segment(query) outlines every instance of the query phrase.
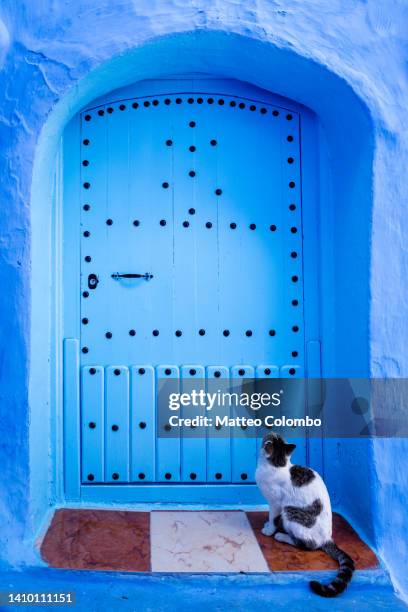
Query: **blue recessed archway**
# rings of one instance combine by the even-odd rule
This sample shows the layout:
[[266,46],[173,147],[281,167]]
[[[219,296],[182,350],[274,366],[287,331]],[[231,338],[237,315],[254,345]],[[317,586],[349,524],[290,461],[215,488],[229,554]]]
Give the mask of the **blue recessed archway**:
[[[218,31],[197,31],[158,38],[120,54],[115,54],[81,79],[60,99],[43,125],[36,149],[30,206],[32,238],[30,412],[30,490],[28,515],[20,518],[26,526],[29,543],[44,523],[49,505],[65,503],[62,465],[61,356],[58,329],[61,319],[61,286],[58,280],[58,270],[61,263],[60,245],[54,239],[54,230],[58,220],[57,200],[63,186],[55,179],[62,174],[55,171],[61,139],[65,127],[72,117],[93,100],[113,90],[144,80],[192,73],[207,74],[246,82],[304,105],[316,115],[318,128],[315,151],[319,197],[318,214],[315,220],[319,235],[320,269],[316,270],[320,297],[320,310],[316,317],[316,334],[322,341],[322,374],[328,377],[361,377],[369,375],[370,257],[373,186],[372,182],[374,145],[373,127],[368,109],[346,81],[315,60],[257,38]],[[372,480],[374,473],[371,442],[327,441],[325,447],[326,463],[332,467],[325,475],[337,509],[341,510],[372,541],[374,536],[373,497]]]

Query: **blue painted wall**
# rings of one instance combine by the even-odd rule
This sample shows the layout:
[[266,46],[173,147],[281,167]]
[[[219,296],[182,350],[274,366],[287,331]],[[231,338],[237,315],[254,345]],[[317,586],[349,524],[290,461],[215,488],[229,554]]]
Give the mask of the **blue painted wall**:
[[[0,9],[1,118],[0,229],[0,408],[2,468],[0,474],[1,563],[16,565],[35,562],[31,543],[50,505],[61,500],[60,451],[61,422],[57,408],[60,389],[51,374],[50,355],[55,369],[59,367],[56,337],[50,324],[53,307],[52,195],[58,187],[53,180],[56,155],[64,125],[84,104],[108,91],[146,78],[191,72],[202,72],[247,81],[304,104],[315,112],[320,123],[319,152],[321,159],[321,210],[322,294],[321,330],[324,374],[334,376],[355,375],[406,376],[408,371],[406,318],[408,253],[404,247],[408,226],[404,205],[407,200],[406,167],[408,159],[406,133],[408,94],[406,68],[408,6],[401,0],[391,4],[386,0],[311,0],[249,1],[237,3],[232,0],[150,1],[77,0],[70,3],[47,0],[13,2],[4,0]],[[398,464],[406,455],[406,443],[390,441],[354,447],[339,441],[327,446],[325,464],[337,467],[326,474],[335,502],[378,547],[397,585],[408,593],[408,580],[404,569],[408,561],[408,540],[398,536],[407,514],[408,486]]]

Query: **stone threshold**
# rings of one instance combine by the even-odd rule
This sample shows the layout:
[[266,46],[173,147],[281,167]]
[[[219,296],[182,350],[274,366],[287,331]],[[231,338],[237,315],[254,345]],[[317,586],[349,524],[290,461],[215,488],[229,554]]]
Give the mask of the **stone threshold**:
[[[232,510],[162,510],[146,512],[113,510],[77,509],[64,508],[56,511],[41,545],[41,556],[49,566],[55,568],[131,572],[196,573],[250,573],[293,572],[335,570],[338,565],[321,551],[302,551],[263,535],[260,531],[268,517],[267,512]],[[333,532],[336,543],[354,559],[357,571],[378,569],[379,563],[373,551],[361,539],[345,519],[337,514],[333,514]]]

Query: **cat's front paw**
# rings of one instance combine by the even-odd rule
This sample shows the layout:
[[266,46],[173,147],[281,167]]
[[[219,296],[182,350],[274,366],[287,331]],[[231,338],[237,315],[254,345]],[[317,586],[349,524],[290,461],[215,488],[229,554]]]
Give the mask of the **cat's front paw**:
[[279,532],[278,532],[274,535],[274,539],[279,542],[286,543],[287,543],[287,538],[286,534]]
[[274,526],[269,523],[271,522],[267,521],[261,531],[262,534],[266,536],[272,536],[275,530]]

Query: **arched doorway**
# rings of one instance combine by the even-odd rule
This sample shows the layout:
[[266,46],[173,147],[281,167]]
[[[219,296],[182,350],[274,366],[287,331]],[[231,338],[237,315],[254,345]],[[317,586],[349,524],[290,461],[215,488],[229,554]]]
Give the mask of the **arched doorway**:
[[[130,50],[127,43],[121,54],[111,47],[101,63],[89,72],[85,69],[72,88],[64,92],[53,107],[41,99],[42,116],[32,120],[41,129],[32,154],[33,165],[30,209],[31,233],[31,288],[29,402],[26,422],[30,424],[27,452],[30,462],[30,487],[21,486],[21,494],[31,509],[24,520],[30,539],[38,532],[52,504],[110,502],[125,503],[178,500],[183,486],[193,491],[197,503],[225,504],[229,507],[238,499],[243,502],[260,501],[252,484],[237,485],[127,484],[81,485],[80,465],[79,369],[68,367],[79,358],[76,304],[80,293],[68,293],[62,278],[62,206],[74,193],[64,188],[61,169],[60,138],[75,113],[93,107],[92,99],[109,100],[105,93],[147,79],[161,79],[168,75],[209,72],[250,83],[281,95],[282,108],[301,108],[301,140],[309,143],[308,155],[302,157],[302,203],[314,212],[303,217],[305,264],[313,260],[306,252],[318,253],[319,268],[304,269],[305,296],[319,294],[319,310],[308,308],[308,299],[304,303],[306,330],[309,335],[305,375],[313,377],[320,374],[320,354],[323,377],[366,376],[369,369],[369,334],[371,242],[373,196],[373,157],[375,138],[372,119],[367,104],[337,72],[336,67],[321,64],[318,56],[307,56],[294,52],[291,46],[282,48],[269,41],[230,32],[205,31],[196,34],[184,33],[149,41],[141,40]],[[344,510],[363,531],[372,535],[374,519],[373,481],[375,474],[370,440],[325,439],[323,444],[309,447],[309,463],[323,474],[330,490],[334,508]],[[70,263],[80,253],[71,249],[64,259]],[[6,557],[15,554],[8,545]],[[17,474],[22,460],[19,456],[16,466]],[[79,177],[75,189],[80,189]]]
[[[239,441],[231,437],[188,439],[182,433],[170,441],[158,438],[156,409],[157,379],[168,376],[185,385],[196,376],[209,384],[216,378],[320,376],[320,353],[316,322],[319,318],[315,175],[313,164],[313,115],[303,106],[241,82],[198,77],[145,81],[95,100],[70,122],[64,134],[63,170],[64,397],[65,480],[68,490],[80,490],[81,499],[97,501],[256,501],[258,497],[253,478],[259,442],[254,438]],[[298,461],[308,462],[310,454],[305,442],[298,444]],[[319,451],[314,451],[311,460],[319,466]]]

